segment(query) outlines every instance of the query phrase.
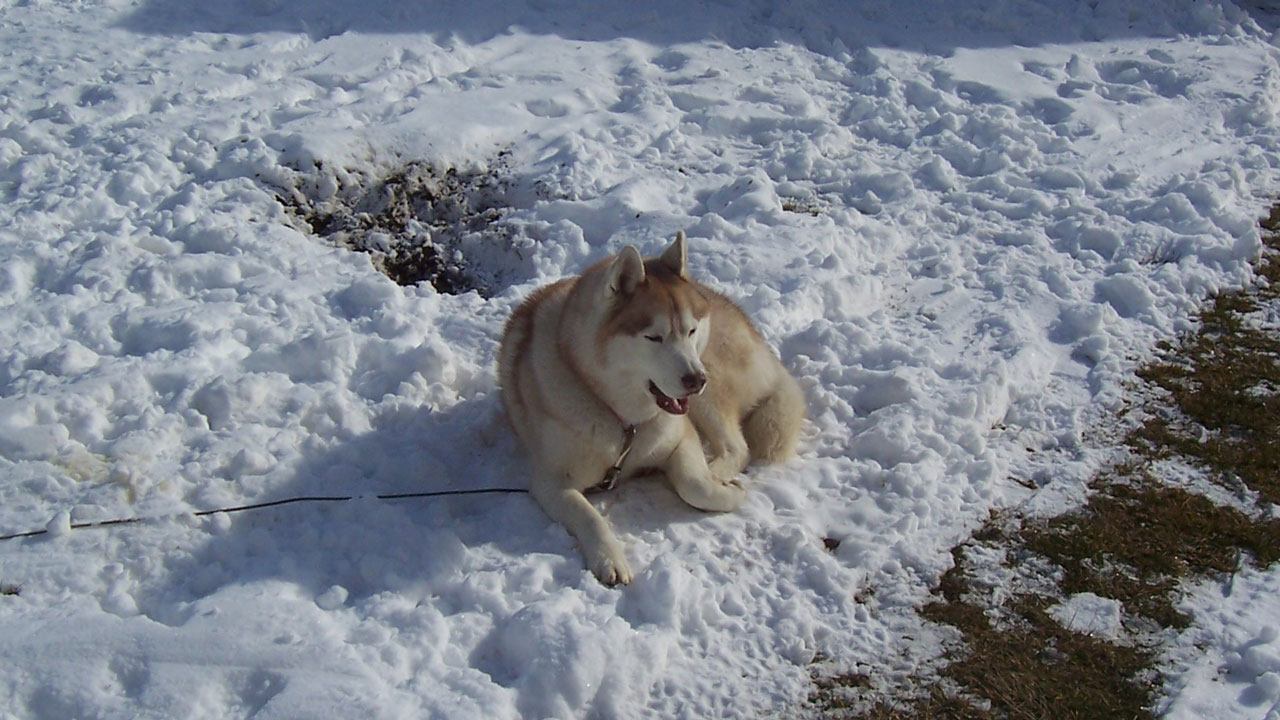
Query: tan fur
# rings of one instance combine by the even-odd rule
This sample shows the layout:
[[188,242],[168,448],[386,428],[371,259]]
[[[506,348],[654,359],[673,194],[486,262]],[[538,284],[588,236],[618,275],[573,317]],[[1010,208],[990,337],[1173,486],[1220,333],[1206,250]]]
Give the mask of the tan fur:
[[744,469],[750,459],[773,463],[786,461],[793,455],[805,410],[803,395],[797,383],[781,364],[744,312],[724,296],[705,289],[713,304],[712,339],[703,355],[709,378],[707,392],[692,404],[690,416],[710,451],[710,467],[714,476],[722,480],[734,477]]
[[[803,395],[794,381],[743,312],[727,298],[688,279],[684,233],[660,257],[643,260],[631,246],[578,276],[539,288],[510,316],[499,351],[498,373],[503,404],[514,431],[533,457],[532,493],[552,519],[562,523],[576,537],[591,570],[605,583],[628,583],[633,577],[618,538],[582,492],[599,482],[621,454],[625,426],[634,425],[638,431],[621,471],[624,478],[656,468],[664,473],[680,497],[695,507],[716,512],[737,509],[746,495],[736,477],[751,458],[777,463],[791,457],[804,413]],[[688,402],[687,416],[664,411],[650,390],[657,387],[670,403]]]

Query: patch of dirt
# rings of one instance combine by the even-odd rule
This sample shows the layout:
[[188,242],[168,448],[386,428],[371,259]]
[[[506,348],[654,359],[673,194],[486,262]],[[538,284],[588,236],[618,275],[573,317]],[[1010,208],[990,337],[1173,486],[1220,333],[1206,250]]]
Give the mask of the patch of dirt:
[[475,291],[487,297],[497,289],[483,270],[472,265],[464,248],[475,241],[510,245],[512,232],[502,222],[512,209],[508,199],[511,184],[507,153],[502,153],[485,167],[460,168],[416,161],[377,179],[358,172],[335,174],[317,164],[314,177],[290,189],[277,188],[277,199],[314,234],[332,243],[371,255],[376,266],[400,285],[428,282],[441,293],[456,294]]

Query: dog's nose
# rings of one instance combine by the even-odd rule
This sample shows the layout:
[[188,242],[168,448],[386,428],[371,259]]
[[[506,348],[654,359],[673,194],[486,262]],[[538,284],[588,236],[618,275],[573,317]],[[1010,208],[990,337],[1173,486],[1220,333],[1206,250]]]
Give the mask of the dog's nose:
[[701,391],[706,385],[707,379],[704,373],[698,372],[696,373],[689,373],[682,377],[682,384],[685,390],[690,393],[696,393]]

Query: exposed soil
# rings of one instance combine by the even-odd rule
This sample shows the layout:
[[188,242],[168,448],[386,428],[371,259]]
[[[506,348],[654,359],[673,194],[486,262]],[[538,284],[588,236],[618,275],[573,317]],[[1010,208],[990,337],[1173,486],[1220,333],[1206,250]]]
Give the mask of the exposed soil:
[[[278,191],[277,197],[312,233],[333,243],[372,255],[375,265],[401,286],[427,282],[443,293],[455,294],[476,291],[486,296],[492,291],[470,265],[462,250],[462,239],[482,233],[493,242],[507,242],[510,232],[501,224],[508,211],[509,170],[504,152],[486,167],[464,169],[444,167],[421,161],[411,162],[384,177],[372,178],[358,173],[328,176],[322,181],[299,182],[299,187]],[[331,188],[336,184],[337,192],[320,192],[319,188]],[[322,174],[327,171],[320,165],[314,172]]]

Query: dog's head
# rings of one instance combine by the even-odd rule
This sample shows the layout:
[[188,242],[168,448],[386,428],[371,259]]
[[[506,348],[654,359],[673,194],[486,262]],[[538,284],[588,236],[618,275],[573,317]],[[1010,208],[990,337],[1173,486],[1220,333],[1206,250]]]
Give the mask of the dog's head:
[[634,247],[626,246],[607,268],[606,299],[607,309],[598,347],[605,366],[622,381],[641,384],[662,411],[678,415],[688,413],[690,396],[701,393],[707,382],[706,370],[701,359],[710,337],[710,302],[700,289],[688,279],[686,237],[682,230],[670,246],[657,258],[643,259]]

